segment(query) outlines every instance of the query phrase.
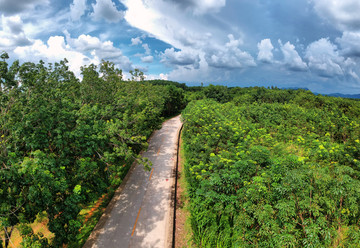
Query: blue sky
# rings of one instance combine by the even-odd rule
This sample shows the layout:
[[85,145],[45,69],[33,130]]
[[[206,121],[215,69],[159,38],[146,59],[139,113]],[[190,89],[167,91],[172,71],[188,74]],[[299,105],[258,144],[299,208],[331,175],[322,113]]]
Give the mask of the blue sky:
[[92,63],[98,64],[102,59],[112,61],[120,68],[126,71],[138,68],[146,73],[148,79],[162,78],[195,85],[212,83],[233,86],[257,86],[306,87],[313,91],[323,93],[360,93],[360,0],[293,0],[289,1],[277,0],[61,0],[0,0],[0,51],[8,52],[12,60],[18,59],[22,62],[29,61],[37,62],[41,59],[47,62],[55,62],[67,57],[71,69],[80,76],[80,66]]

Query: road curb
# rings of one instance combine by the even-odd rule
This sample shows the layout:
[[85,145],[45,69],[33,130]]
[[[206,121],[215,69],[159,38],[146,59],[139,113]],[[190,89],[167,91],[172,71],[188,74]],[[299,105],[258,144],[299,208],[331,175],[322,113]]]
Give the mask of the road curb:
[[180,139],[183,127],[183,123],[182,123],[179,129],[178,133],[178,137],[176,151],[176,160],[175,167],[173,171],[173,176],[174,180],[171,194],[172,198],[171,203],[171,208],[173,208],[173,210],[170,214],[170,222],[171,220],[170,226],[172,226],[172,235],[173,236],[168,239],[169,241],[166,247],[171,248],[175,248],[175,244],[176,226],[176,217],[177,197],[177,189],[178,171],[179,157],[180,143]]

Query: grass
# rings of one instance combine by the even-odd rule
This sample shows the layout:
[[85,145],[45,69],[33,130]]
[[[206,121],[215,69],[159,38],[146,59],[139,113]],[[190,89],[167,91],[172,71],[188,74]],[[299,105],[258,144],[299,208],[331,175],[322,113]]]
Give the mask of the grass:
[[[33,230],[35,234],[41,233],[45,236],[43,237],[50,239],[54,237],[54,234],[49,231],[47,227],[48,221],[47,217],[43,215],[38,215],[37,219],[31,224],[30,225]],[[12,233],[8,248],[16,248],[21,246],[22,238],[18,229],[18,228],[15,227]],[[3,243],[3,247],[5,244],[4,240],[5,234],[3,229],[0,233],[0,241],[1,239]]]
[[187,193],[187,184],[185,176],[184,164],[186,163],[184,151],[183,146],[182,138],[180,138],[179,160],[178,171],[178,188],[177,199],[176,222],[176,229],[175,248],[183,248],[194,247],[192,240],[192,231],[190,223],[189,200]]

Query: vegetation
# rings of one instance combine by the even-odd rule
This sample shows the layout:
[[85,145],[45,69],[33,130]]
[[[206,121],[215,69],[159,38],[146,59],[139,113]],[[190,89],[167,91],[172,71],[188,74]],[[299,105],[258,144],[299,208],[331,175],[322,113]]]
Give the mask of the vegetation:
[[[360,242],[360,101],[347,99],[317,96],[306,90],[282,90],[275,88],[228,88],[224,86],[190,87],[174,82],[159,80],[144,81],[144,74],[138,70],[131,71],[132,81],[123,81],[121,70],[112,63],[103,61],[99,67],[92,65],[83,67],[81,81],[68,70],[67,61],[47,65],[43,62],[20,64],[17,60],[9,66],[7,53],[2,53],[0,64],[0,223],[4,241],[0,241],[0,247],[8,247],[12,233],[22,236],[22,247],[78,247],[87,237],[79,230],[90,230],[94,223],[88,220],[89,216],[101,214],[93,206],[104,206],[109,200],[113,191],[121,182],[132,162],[137,160],[149,169],[150,163],[136,155],[147,146],[147,139],[160,125],[164,118],[178,113],[189,103],[183,113],[184,126],[183,135],[186,160],[184,171],[186,175],[188,207],[194,242],[200,247],[357,247]],[[41,223],[49,229],[34,233],[32,223]],[[88,215],[80,219],[81,212]]]
[[[53,64],[46,65],[41,61],[37,64],[27,62],[21,65],[17,60],[11,66],[7,64],[8,54],[2,53],[0,64],[0,224],[4,234],[4,242],[0,241],[0,247],[7,247],[15,226],[20,231],[23,238],[22,247],[59,247],[74,241],[83,223],[77,218],[81,210],[96,200],[111,187],[118,185],[135,158],[148,167],[148,161],[142,160],[137,154],[147,146],[147,137],[162,124],[163,117],[178,112],[184,104],[183,89],[171,85],[161,86],[142,82],[122,80],[122,71],[116,68],[113,63],[103,61],[99,67],[92,65],[82,68],[82,80],[77,79],[68,69],[66,60]],[[46,215],[49,230],[54,234],[50,241],[42,234],[35,234],[29,225],[40,215]],[[143,78],[143,74],[136,69],[132,74],[134,80]]]
[[358,247],[360,243],[360,140],[360,102],[346,99],[318,96],[304,90],[286,90],[258,88],[229,88],[212,86],[191,93],[190,97],[201,100],[190,102],[183,113],[184,126],[183,135],[187,161],[185,165],[190,200],[191,222],[195,241],[199,247]]

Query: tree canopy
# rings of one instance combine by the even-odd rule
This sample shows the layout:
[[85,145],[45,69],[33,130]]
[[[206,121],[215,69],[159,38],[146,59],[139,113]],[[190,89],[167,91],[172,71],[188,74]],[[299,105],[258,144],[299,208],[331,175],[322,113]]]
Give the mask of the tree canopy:
[[[7,64],[8,55],[3,52],[0,63],[0,223],[5,235],[4,247],[8,246],[11,233],[15,226],[19,227],[22,231],[24,247],[59,247],[74,240],[82,224],[77,218],[81,209],[96,199],[111,186],[119,184],[134,160],[149,166],[148,162],[138,156],[139,151],[147,147],[147,140],[153,131],[160,127],[164,117],[179,112],[184,103],[183,89],[172,86],[163,86],[142,82],[122,80],[122,71],[116,68],[113,63],[104,61],[98,66],[92,65],[82,67],[82,80],[77,79],[69,69],[66,60],[46,65],[41,60],[38,64],[28,62],[21,64],[16,60],[11,66]],[[54,235],[53,240],[47,240],[31,232],[27,225],[33,221],[39,213],[47,213],[49,221],[48,228]],[[134,77],[143,75],[137,70]]]

